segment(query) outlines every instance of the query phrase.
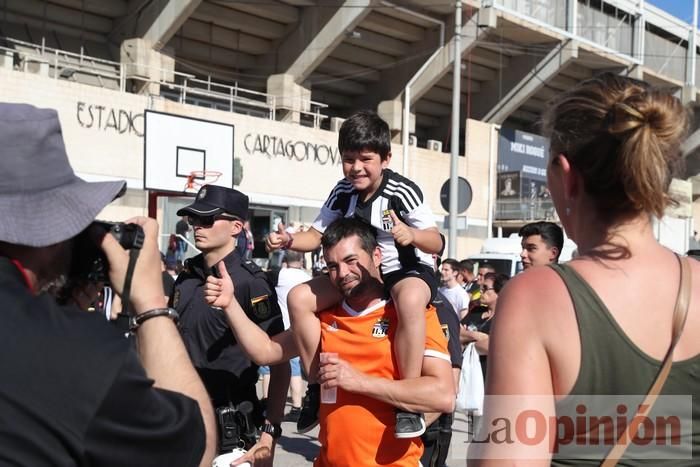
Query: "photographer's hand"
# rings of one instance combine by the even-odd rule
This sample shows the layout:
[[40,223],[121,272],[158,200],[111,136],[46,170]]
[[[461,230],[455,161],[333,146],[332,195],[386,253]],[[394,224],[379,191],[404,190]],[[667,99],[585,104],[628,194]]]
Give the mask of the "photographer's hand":
[[[164,294],[160,269],[160,254],[157,247],[158,225],[155,220],[143,217],[136,217],[126,221],[126,223],[139,224],[144,231],[145,239],[134,269],[131,289],[131,302],[137,314],[156,308],[161,308],[167,305]],[[101,247],[107,256],[109,264],[109,275],[112,286],[116,293],[121,295],[129,262],[129,251],[123,249],[117,240],[110,234],[105,234],[101,240]]]

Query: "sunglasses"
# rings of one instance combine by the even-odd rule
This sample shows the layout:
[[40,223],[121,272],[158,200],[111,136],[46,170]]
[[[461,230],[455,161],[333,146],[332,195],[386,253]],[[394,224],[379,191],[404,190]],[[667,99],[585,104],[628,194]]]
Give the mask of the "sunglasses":
[[240,219],[234,216],[218,215],[214,216],[188,216],[188,225],[207,228],[211,227],[217,220],[237,221],[236,220],[240,221]]

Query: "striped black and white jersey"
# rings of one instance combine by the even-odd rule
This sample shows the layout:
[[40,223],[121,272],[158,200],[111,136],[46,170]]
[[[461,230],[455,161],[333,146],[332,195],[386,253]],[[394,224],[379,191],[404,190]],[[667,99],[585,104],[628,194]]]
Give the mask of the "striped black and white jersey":
[[355,217],[375,227],[378,241],[382,254],[382,272],[386,274],[403,269],[410,269],[420,263],[432,269],[434,265],[432,255],[410,245],[404,247],[395,243],[391,231],[393,224],[390,217],[384,214],[388,210],[393,210],[401,221],[411,227],[422,229],[436,227],[433,214],[419,187],[412,181],[388,169],[384,169],[382,182],[376,193],[366,202],[361,201],[358,193],[347,179],[340,180],[333,189],[313,224],[313,228],[322,233],[332,222],[341,217]]

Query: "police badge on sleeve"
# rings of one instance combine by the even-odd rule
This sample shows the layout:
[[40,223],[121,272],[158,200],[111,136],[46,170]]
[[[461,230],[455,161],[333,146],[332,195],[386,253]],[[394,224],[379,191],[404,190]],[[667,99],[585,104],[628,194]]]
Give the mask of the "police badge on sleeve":
[[251,310],[254,317],[258,320],[262,321],[270,318],[272,312],[269,301],[269,295],[265,294],[251,299]]

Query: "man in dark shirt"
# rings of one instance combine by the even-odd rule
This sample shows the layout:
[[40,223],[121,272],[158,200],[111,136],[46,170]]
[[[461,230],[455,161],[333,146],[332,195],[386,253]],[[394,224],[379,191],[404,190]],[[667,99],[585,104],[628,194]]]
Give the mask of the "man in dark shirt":
[[[258,366],[253,363],[235,339],[223,310],[210,307],[204,300],[203,287],[209,275],[217,275],[218,263],[224,262],[235,286],[235,296],[251,320],[271,336],[284,331],[283,321],[274,288],[269,285],[264,272],[251,261],[242,259],[235,251],[236,240],[248,215],[248,197],[235,189],[209,185],[201,188],[192,204],[178,211],[178,215],[187,215],[194,232],[195,245],[202,253],[186,261],[185,269],[177,278],[170,304],[181,314],[180,330],[191,358],[205,385],[215,407],[237,406],[246,400],[253,405],[253,422],[262,431],[259,442],[254,446],[245,441],[251,459],[255,458],[256,465],[272,464],[275,440],[281,435],[281,424],[290,376],[289,363],[272,366],[268,399],[265,414],[258,400],[255,387],[258,377]],[[269,454],[260,458],[263,451]]]
[[[421,437],[424,444],[424,451],[421,457],[421,465],[425,467],[443,467],[446,461],[452,436],[453,413],[431,414],[431,419],[435,416],[435,420],[427,420],[429,423],[425,433]],[[436,307],[438,318],[448,342],[448,348],[453,371],[453,376],[456,389],[459,383],[459,375],[462,363],[462,351],[459,336],[460,325],[458,316],[451,304],[439,291],[431,304]]]
[[177,236],[177,244],[176,259],[178,262],[182,262],[184,258],[184,255],[187,250],[187,243],[185,240],[190,229],[189,225],[184,215],[180,219],[176,224],[175,228],[175,232]]
[[216,441],[213,413],[203,386],[187,355],[174,323],[176,315],[165,307],[157,245],[158,226],[153,219],[135,218],[130,221],[142,227],[145,239],[130,274],[130,256],[111,234],[91,228],[107,257],[109,278],[116,293],[122,294],[126,276],[132,275],[129,300],[136,347],[99,314],[82,311],[74,305],[62,306],[45,290],[59,290],[71,269],[71,259],[86,254],[88,237],[78,236],[102,209],[125,189],[124,181],[88,183],[75,176],[67,158],[56,111],[19,104],[0,104],[0,171],[5,179],[0,187],[0,293],[0,355],[0,465],[63,466],[93,465],[106,466],[184,466],[211,465]]

